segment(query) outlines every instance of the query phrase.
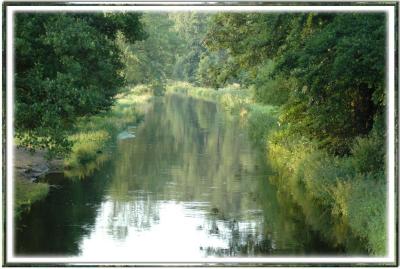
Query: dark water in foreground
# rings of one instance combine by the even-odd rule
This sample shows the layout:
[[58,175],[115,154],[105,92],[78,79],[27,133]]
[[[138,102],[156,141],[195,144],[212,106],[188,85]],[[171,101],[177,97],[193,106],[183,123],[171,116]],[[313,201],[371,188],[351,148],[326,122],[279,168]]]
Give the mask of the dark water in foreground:
[[92,176],[81,180],[64,179],[62,175],[50,175],[45,179],[55,186],[46,199],[34,205],[18,222],[16,234],[16,254],[34,256],[54,255],[61,256],[75,256],[96,260],[118,259],[143,260],[184,258],[188,260],[212,256],[251,256],[321,254],[338,253],[338,249],[331,248],[318,233],[314,232],[306,225],[300,210],[279,195],[274,187],[267,182],[269,173],[263,153],[253,147],[248,138],[246,128],[236,119],[219,110],[215,104],[176,96],[171,96],[154,102],[145,119],[135,130],[135,138],[118,140],[111,160]]

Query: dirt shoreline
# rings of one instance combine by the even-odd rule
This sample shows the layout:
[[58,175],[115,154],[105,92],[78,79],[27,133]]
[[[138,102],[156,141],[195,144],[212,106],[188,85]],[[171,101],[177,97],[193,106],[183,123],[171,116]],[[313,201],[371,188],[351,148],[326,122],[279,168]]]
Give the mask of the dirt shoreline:
[[14,147],[13,169],[14,173],[14,187],[15,189],[14,206],[15,213],[17,217],[24,211],[30,207],[33,203],[46,197],[49,191],[49,184],[41,182],[38,179],[49,173],[62,172],[64,167],[63,163],[63,159],[59,159],[49,160],[45,158],[46,154],[45,150],[39,150],[32,152],[24,148],[18,148]]
[[63,172],[63,160],[61,159],[47,160],[45,157],[45,150],[37,150],[34,152],[30,152],[29,150],[22,148],[14,148],[14,171],[16,180],[25,180],[31,182],[35,182],[39,178],[44,176],[49,173],[59,172]]

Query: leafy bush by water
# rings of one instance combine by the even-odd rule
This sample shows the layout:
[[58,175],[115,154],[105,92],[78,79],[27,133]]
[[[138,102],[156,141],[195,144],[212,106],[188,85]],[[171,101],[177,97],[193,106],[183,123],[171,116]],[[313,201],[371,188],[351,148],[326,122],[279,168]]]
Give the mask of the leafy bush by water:
[[382,170],[384,167],[385,154],[385,150],[384,139],[380,138],[377,134],[373,133],[371,135],[364,137],[360,137],[356,138],[354,143],[352,147],[352,154],[354,162],[354,166],[357,171],[362,172],[370,172]]
[[289,77],[271,76],[276,64],[270,60],[258,68],[256,77],[255,77],[253,86],[251,88],[253,92],[254,99],[258,102],[263,104],[278,105],[282,105],[288,101],[290,95],[290,91],[294,88],[295,81]]
[[139,85],[138,85],[131,89],[131,92],[136,95],[140,95],[151,94],[152,92],[152,90],[150,86],[146,84],[141,84]]
[[263,148],[265,148],[265,143],[269,134],[278,128],[277,113],[277,108],[273,106],[255,104],[251,104],[247,107],[249,111],[247,121],[249,128],[249,135],[251,139],[255,144],[259,145]]

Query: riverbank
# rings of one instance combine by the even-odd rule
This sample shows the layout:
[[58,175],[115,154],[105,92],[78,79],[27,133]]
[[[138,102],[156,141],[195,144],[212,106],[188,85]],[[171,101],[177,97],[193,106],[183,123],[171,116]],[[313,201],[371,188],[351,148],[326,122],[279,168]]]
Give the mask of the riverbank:
[[16,148],[15,153],[14,167],[16,188],[15,205],[15,211],[17,215],[33,203],[46,197],[49,190],[49,184],[36,181],[49,173],[63,173],[67,178],[76,179],[80,179],[91,174],[100,167],[109,158],[107,153],[110,149],[110,144],[117,139],[118,133],[122,131],[129,125],[134,125],[139,123],[143,119],[145,111],[144,105],[150,100],[151,95],[138,93],[138,91],[133,88],[123,92],[116,97],[117,101],[110,111],[97,115],[79,119],[76,125],[76,128],[69,138],[73,145],[71,151],[66,157],[57,159],[47,160],[45,150],[39,150],[32,152],[22,148]]
[[49,184],[36,182],[39,178],[49,173],[60,172],[63,168],[62,160],[58,159],[50,160],[46,159],[46,153],[42,149],[35,152],[31,152],[22,148],[14,148],[14,172],[16,191],[15,203],[17,214],[19,214],[25,207],[29,207],[29,205],[45,197],[49,190]]
[[253,142],[262,147],[265,147],[266,140],[271,131],[278,128],[278,124],[279,106],[265,105],[257,103],[252,100],[252,92],[245,89],[241,89],[236,83],[227,87],[216,90],[209,88],[197,87],[185,82],[172,82],[167,85],[166,90],[166,94],[177,94],[184,95],[208,101],[216,102],[226,111],[234,115],[238,115],[247,122],[251,131],[249,134]]
[[333,156],[320,148],[318,142],[309,140],[304,137],[289,132],[288,127],[279,125],[278,120],[280,116],[280,107],[259,104],[252,100],[250,91],[242,90],[238,86],[215,90],[208,88],[195,87],[187,83],[175,82],[167,86],[167,93],[181,94],[205,100],[217,102],[226,110],[243,118],[247,123],[250,136],[258,146],[263,148],[267,160],[275,174],[269,177],[270,182],[276,186],[283,199],[290,199],[302,210],[306,223],[323,235],[336,246],[340,246],[361,254],[384,255],[386,251],[386,187],[385,174],[380,168],[384,159],[384,147],[373,133],[368,136],[359,138],[353,146],[350,155],[342,157]]

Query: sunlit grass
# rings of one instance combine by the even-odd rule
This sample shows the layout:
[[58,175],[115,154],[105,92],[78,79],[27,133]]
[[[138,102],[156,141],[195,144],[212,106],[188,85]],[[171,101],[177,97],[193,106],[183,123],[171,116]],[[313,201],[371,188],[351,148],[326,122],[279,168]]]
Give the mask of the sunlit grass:
[[314,206],[319,206],[329,213],[329,218],[333,220],[327,224],[315,223],[307,223],[325,234],[329,234],[332,241],[350,248],[352,243],[349,237],[356,237],[360,242],[364,242],[368,252],[375,255],[384,255],[386,250],[386,216],[385,212],[386,202],[386,185],[384,173],[374,173],[359,171],[355,165],[360,157],[356,155],[345,157],[335,157],[318,148],[317,144],[299,137],[290,136],[283,130],[274,133],[268,142],[267,158],[274,169],[278,172],[278,176],[272,178],[279,189],[283,190],[290,195],[290,199],[292,199],[302,207],[307,219],[307,208],[309,202],[303,197],[309,197]]
[[49,190],[49,185],[45,183],[35,183],[22,179],[15,179],[15,204],[14,206],[17,217],[21,213],[23,209],[29,208],[30,205],[35,202],[44,198],[47,194]]
[[143,91],[132,88],[117,97],[117,101],[110,111],[99,115],[80,118],[77,124],[77,131],[68,138],[73,144],[70,155],[63,161],[66,168],[65,175],[72,178],[76,177],[81,178],[90,174],[104,163],[108,159],[105,153],[108,144],[115,139],[117,134],[130,124],[137,124],[143,118],[143,114],[137,109],[137,105],[145,103],[152,97],[148,94],[142,95]]
[[231,112],[239,112],[241,108],[252,103],[251,96],[251,92],[245,89],[241,89],[236,85],[231,85],[217,90],[210,88],[196,87],[186,82],[170,82],[166,88],[166,93],[173,93],[185,95],[209,101],[214,101],[219,103],[225,109]]
[[[138,109],[138,105],[146,103],[152,96],[134,88],[132,89],[127,89],[124,93],[117,96],[117,101],[110,111],[97,115],[80,118],[76,124],[75,131],[69,136],[69,140],[72,144],[71,152],[64,158],[64,176],[71,178],[82,178],[93,173],[97,169],[110,157],[107,153],[107,146],[115,139],[118,132],[130,124],[137,124],[143,117],[143,112]],[[16,214],[19,214],[24,208],[28,208],[34,202],[44,198],[47,194],[50,186],[46,183],[35,183],[22,179],[16,179],[16,189],[15,206]],[[18,147],[20,141],[16,138],[14,142]]]

